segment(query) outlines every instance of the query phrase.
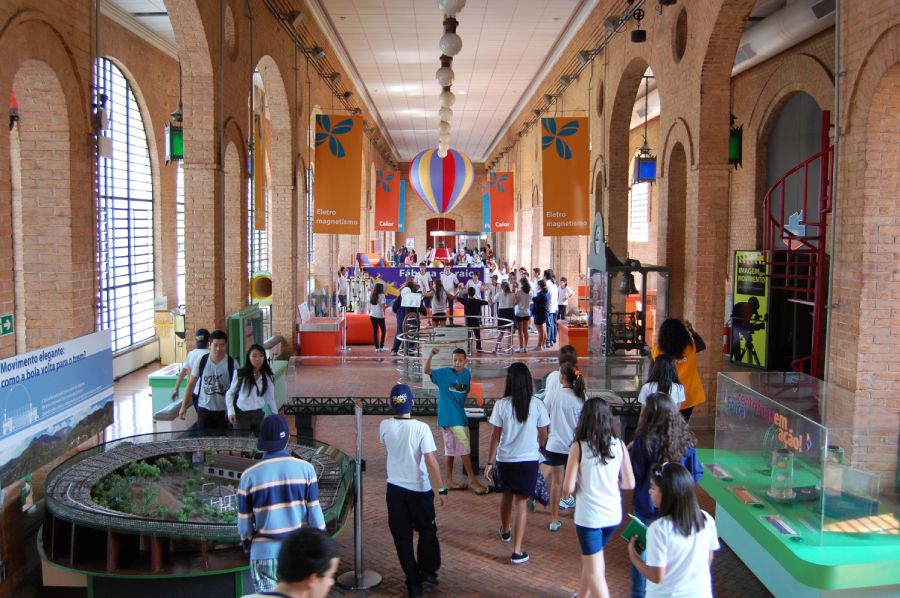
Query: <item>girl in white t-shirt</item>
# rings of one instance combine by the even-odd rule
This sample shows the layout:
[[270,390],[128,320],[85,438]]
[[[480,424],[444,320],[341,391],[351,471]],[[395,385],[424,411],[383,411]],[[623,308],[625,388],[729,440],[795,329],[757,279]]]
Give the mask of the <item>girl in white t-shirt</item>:
[[432,313],[432,324],[434,328],[445,327],[449,296],[445,289],[441,278],[436,278],[433,282],[433,289],[431,293],[432,299],[431,303]]
[[518,334],[519,348],[514,351],[517,353],[527,353],[527,346],[529,338],[528,325],[531,315],[531,286],[527,278],[523,277],[519,283],[519,289],[515,292],[516,304],[515,312]]
[[[380,352],[385,351],[384,344],[386,332],[385,311],[385,305],[386,301],[385,297],[384,286],[382,283],[376,283],[369,298],[369,307],[370,319],[372,324],[375,349],[376,352]],[[379,330],[380,328],[381,334],[379,340]]]
[[646,562],[642,560],[633,537],[628,548],[631,562],[648,581],[646,593],[647,598],[712,598],[711,576],[710,569],[714,551],[720,548],[714,519],[699,507],[695,491],[695,482],[690,472],[680,464],[670,462],[654,467],[651,477],[650,498],[661,516],[648,527],[647,535]]
[[655,360],[647,381],[641,389],[638,400],[642,405],[646,405],[647,399],[651,394],[658,393],[668,394],[678,407],[685,401],[685,390],[678,377],[676,366],[672,357],[664,353],[660,353]]
[[586,397],[585,381],[579,370],[572,363],[562,363],[557,377],[560,387],[546,392],[545,403],[550,416],[550,430],[545,452],[551,474],[550,501],[551,521],[549,525],[550,531],[557,531],[562,525],[559,519],[560,500],[562,493],[564,472],[571,446]]
[[623,442],[614,436],[612,411],[603,398],[592,398],[584,404],[568,459],[563,491],[576,494],[574,522],[582,553],[582,573],[578,595],[593,598],[609,598],[609,592],[605,576],[605,563],[603,550],[622,520],[622,503],[620,489],[632,490],[635,483],[629,456]]

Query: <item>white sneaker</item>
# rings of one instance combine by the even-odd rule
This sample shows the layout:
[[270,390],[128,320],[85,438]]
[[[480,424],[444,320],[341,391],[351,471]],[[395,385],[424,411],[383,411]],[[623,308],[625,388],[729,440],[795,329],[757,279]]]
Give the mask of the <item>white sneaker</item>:
[[575,504],[574,494],[567,499],[560,499],[559,505],[559,509],[562,510],[567,509],[574,508]]

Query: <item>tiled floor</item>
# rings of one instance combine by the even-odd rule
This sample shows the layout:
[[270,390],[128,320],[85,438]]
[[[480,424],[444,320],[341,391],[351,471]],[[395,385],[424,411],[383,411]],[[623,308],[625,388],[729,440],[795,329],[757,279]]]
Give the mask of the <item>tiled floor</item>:
[[[549,513],[541,508],[529,515],[524,547],[533,557],[526,565],[509,565],[509,544],[501,543],[496,534],[499,526],[499,496],[479,497],[466,491],[450,493],[450,506],[436,515],[443,560],[438,588],[426,592],[432,596],[542,596],[566,598],[576,592],[581,568],[579,552],[571,511],[562,513],[563,528],[556,533],[548,531]],[[386,454],[377,437],[381,417],[366,417],[363,424],[363,453],[368,467],[364,478],[365,566],[383,575],[382,583],[368,592],[352,592],[335,587],[331,595],[363,597],[398,597],[407,595],[388,527],[384,499]],[[297,368],[297,379],[334,397],[386,392],[398,378],[397,363],[382,354],[375,355],[372,346],[351,346],[351,361],[335,368]],[[114,424],[108,431],[109,439],[152,431],[150,391],[146,376],[159,368],[153,364],[115,382],[116,407]],[[772,595],[724,544],[713,564],[715,595],[719,598],[729,597],[754,598]],[[629,596],[630,579],[627,551],[624,541],[615,537],[606,551],[608,581],[612,597]],[[349,416],[318,417],[318,438],[350,454],[355,454],[355,419]],[[352,570],[354,537],[351,524],[336,538],[343,550],[340,572]],[[528,354],[527,362],[537,377],[553,368],[554,349],[538,355]],[[439,456],[443,454],[441,433],[435,429],[435,418],[422,418],[433,428]],[[702,508],[714,514],[715,504],[702,490],[698,491]],[[36,593],[38,597],[83,596],[83,590],[67,592]],[[701,446],[710,446],[713,438],[709,430],[698,430]],[[486,457],[489,433],[482,423],[481,456]],[[631,511],[630,494],[623,496],[624,512]],[[456,474],[457,481],[465,481],[460,467]],[[488,364],[474,366],[490,369]]]

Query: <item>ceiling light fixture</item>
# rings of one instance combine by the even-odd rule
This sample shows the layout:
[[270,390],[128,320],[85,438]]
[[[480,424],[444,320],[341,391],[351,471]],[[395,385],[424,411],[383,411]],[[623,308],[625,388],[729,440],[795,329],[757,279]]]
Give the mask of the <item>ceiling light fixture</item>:
[[337,85],[340,82],[341,78],[341,74],[337,72],[333,72],[329,75],[324,75],[324,78],[328,79],[333,85]]
[[301,24],[304,19],[304,14],[298,10],[294,10],[287,14],[287,19],[290,23],[295,30]]
[[584,65],[591,61],[593,57],[591,51],[586,50],[578,52],[577,57],[581,64]]
[[554,100],[554,96],[549,94],[544,94],[543,98],[547,103],[549,106]]
[[311,58],[315,61],[318,61],[326,55],[326,51],[322,48],[318,46],[314,46],[313,48],[307,48],[303,49],[308,53],[311,54]]
[[562,75],[559,80],[560,84],[564,87],[568,86],[574,79],[574,77],[570,75]]
[[612,15],[604,21],[603,25],[612,33],[615,33],[621,25],[624,19],[622,15]]
[[539,109],[535,109],[531,111],[533,113],[535,117],[540,118],[542,111]]
[[352,98],[354,94],[353,93],[352,91],[347,91],[343,93],[343,95],[344,99],[348,100]]
[[438,7],[445,15],[453,16],[462,11],[466,5],[466,0],[438,0]]

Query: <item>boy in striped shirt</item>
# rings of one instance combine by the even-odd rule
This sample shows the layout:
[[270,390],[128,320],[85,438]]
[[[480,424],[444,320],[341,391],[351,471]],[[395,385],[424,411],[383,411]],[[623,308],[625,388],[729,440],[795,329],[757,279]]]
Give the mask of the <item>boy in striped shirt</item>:
[[282,415],[272,414],[263,419],[257,447],[265,453],[259,463],[247,469],[242,475],[238,490],[238,531],[245,549],[250,551],[250,569],[258,593],[271,592],[277,584],[277,563],[279,550],[284,539],[289,533],[303,526],[311,526],[325,530],[324,515],[319,504],[317,477],[311,464],[293,457],[285,450],[289,437],[288,421]]

